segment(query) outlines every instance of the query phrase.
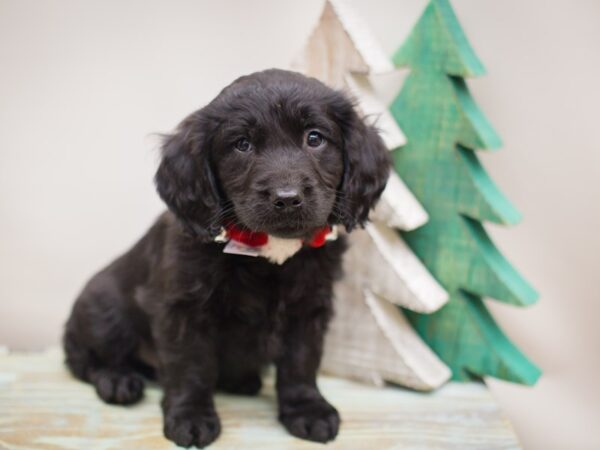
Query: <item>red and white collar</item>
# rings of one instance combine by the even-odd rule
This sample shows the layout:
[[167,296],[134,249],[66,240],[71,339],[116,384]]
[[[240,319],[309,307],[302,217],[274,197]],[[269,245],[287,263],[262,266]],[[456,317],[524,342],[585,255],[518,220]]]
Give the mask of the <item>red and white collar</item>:
[[262,232],[258,232],[242,229],[232,224],[225,227],[221,233],[215,239],[216,242],[228,242],[223,251],[226,253],[247,255],[248,256],[261,256],[266,258],[272,262],[280,265],[295,254],[305,245],[315,248],[323,247],[326,242],[337,239],[337,229],[335,225],[332,227],[328,225],[322,228],[317,230],[309,241],[301,239],[287,239],[281,238]]

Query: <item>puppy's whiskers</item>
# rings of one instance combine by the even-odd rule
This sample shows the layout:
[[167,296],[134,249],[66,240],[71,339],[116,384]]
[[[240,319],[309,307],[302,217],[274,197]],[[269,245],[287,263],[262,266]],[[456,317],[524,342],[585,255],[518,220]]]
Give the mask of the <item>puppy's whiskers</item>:
[[218,225],[223,225],[223,223],[229,221],[226,219],[234,219],[235,217],[234,205],[230,201],[214,215],[210,222],[210,227],[215,227]]

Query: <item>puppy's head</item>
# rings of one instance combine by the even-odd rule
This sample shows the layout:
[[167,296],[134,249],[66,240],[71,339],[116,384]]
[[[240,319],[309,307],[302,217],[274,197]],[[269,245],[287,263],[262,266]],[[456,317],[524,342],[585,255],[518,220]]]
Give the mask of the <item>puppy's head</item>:
[[189,231],[206,241],[217,235],[224,224],[233,223],[248,229],[286,238],[308,237],[317,229],[329,224],[341,223],[349,230],[364,223],[385,186],[390,166],[388,153],[374,128],[365,124],[358,116],[348,98],[318,81],[289,71],[269,70],[240,78],[224,89],[209,105],[187,117],[164,143],[162,157],[155,179],[159,195]]

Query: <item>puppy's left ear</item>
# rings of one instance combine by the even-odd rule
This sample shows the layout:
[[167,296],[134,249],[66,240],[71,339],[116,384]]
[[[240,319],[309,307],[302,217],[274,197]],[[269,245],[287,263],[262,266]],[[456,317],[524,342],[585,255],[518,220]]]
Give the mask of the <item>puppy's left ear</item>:
[[349,232],[358,225],[363,226],[368,219],[369,211],[374,207],[386,185],[391,166],[391,159],[389,153],[375,127],[366,124],[358,115],[352,106],[348,105],[350,109],[342,112],[338,122],[342,128],[344,144],[344,177],[342,181],[340,204],[338,209],[342,214],[341,221]]
[[175,132],[165,138],[162,149],[162,159],[155,175],[155,182],[158,193],[162,199],[179,220],[189,234],[204,241],[209,241],[220,232],[220,226],[217,221],[221,206],[219,193],[214,174],[211,167],[205,129],[201,111],[193,114],[181,123]]

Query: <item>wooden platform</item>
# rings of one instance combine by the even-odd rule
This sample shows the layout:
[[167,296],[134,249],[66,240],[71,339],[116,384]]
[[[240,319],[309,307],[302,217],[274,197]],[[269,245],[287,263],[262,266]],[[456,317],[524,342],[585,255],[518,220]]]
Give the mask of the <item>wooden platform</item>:
[[[176,447],[163,438],[159,405],[160,391],[156,386],[147,387],[145,399],[140,404],[127,408],[102,404],[90,386],[74,380],[64,368],[61,351],[51,350],[42,354],[0,353],[0,448],[12,450],[35,449],[70,449],[77,450],[100,449],[170,449]],[[451,384],[432,394],[421,394],[394,387],[374,388],[339,379],[323,377],[319,380],[321,389],[342,414],[343,423],[338,439],[325,448],[382,450],[387,449],[515,449],[520,447],[512,429],[483,383]],[[324,446],[299,440],[289,436],[276,420],[273,386],[269,377],[261,395],[255,398],[245,398],[225,395],[217,395],[216,404],[222,420],[223,433],[212,449],[252,449],[271,450],[320,448]]]

